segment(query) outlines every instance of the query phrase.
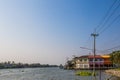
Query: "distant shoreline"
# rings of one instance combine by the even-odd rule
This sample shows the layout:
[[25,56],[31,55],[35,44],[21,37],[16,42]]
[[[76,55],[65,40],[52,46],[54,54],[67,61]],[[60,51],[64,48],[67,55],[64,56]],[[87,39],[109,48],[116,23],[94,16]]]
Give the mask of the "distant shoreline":
[[13,60],[12,62],[8,61],[9,62],[1,62],[0,65],[0,69],[9,69],[22,68],[39,68],[52,67],[58,67],[58,65],[54,65],[46,64],[34,63],[30,64],[26,63],[15,63]]

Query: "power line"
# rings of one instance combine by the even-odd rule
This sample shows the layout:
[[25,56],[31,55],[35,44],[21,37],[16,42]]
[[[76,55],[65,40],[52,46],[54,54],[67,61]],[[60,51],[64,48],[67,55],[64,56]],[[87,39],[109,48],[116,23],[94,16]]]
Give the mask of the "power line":
[[108,51],[118,48],[120,48],[120,45],[116,46],[115,47],[104,50],[103,49],[103,53],[104,51]]
[[[101,34],[106,30],[111,27],[112,27],[112,24],[120,18],[120,14],[115,18],[114,19],[107,27],[106,27],[100,32],[98,33]],[[118,37],[114,39],[114,41],[112,39],[112,42],[114,42],[118,39]]]
[[103,18],[100,22],[95,29],[96,31],[104,21],[110,12],[113,7],[117,1],[118,0],[115,0],[108,10],[104,17]]
[[[111,43],[111,45],[113,45],[119,42],[117,41],[120,41],[120,39],[119,34],[114,35],[114,38],[107,40],[107,42],[105,42],[100,46],[109,45],[107,44]],[[102,52],[101,50],[100,52]]]
[[[84,48],[82,47],[79,48],[84,49],[87,47],[85,46],[91,46],[91,36],[89,36],[87,40],[86,39],[84,46],[83,44]],[[85,50],[89,50],[87,49],[91,50],[93,49],[88,48]]]
[[[113,8],[117,1],[118,0],[115,0],[108,10],[106,14],[98,25],[95,29],[95,31],[97,30],[104,21],[109,13],[110,13],[111,9]],[[89,41],[91,37],[90,36],[86,42],[88,42]],[[96,33],[97,32],[95,32],[95,33]]]
[[120,41],[120,38],[118,33],[117,36],[111,40],[112,44],[114,42],[115,43],[119,41]]
[[[117,1],[118,0],[115,0],[108,10],[105,16],[104,17],[95,29],[95,31],[97,30],[96,29],[100,27],[100,26],[106,18],[109,13],[114,6]],[[86,42],[88,42],[89,41],[91,37],[90,36]],[[96,33],[97,32],[95,32],[95,33]]]
[[[80,47],[81,49],[90,50],[88,51],[92,51],[95,50],[90,48],[84,47]],[[102,50],[97,50],[96,48],[96,52],[102,52]]]
[[92,50],[94,50],[89,48],[84,47],[80,47],[81,49]]
[[[120,1],[119,4],[117,6],[107,18],[106,16],[106,19],[102,22],[104,23],[100,25],[102,26],[98,29],[100,30],[97,30],[98,34],[105,26],[106,24],[106,22],[107,24],[110,19],[120,6]],[[116,3],[115,1],[114,5]],[[116,0],[116,1],[117,1],[118,0]]]
[[103,33],[104,31],[110,27],[111,27],[111,25],[120,17],[120,13],[109,25],[99,32],[99,34]]

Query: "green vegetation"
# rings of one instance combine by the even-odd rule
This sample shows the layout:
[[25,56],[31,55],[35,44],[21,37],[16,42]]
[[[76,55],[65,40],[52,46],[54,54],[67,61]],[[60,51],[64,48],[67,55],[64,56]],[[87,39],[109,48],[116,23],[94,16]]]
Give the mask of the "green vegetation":
[[120,68],[120,49],[119,51],[115,51],[110,54],[111,58],[111,60],[113,63],[114,64],[118,67]]
[[75,63],[75,61],[74,60],[71,60],[67,61],[67,62],[65,66],[65,69],[74,69]]
[[[77,71],[75,74],[79,76],[92,76],[93,74],[93,72],[87,71]],[[94,73],[94,75],[95,75],[95,74]]]
[[6,62],[1,62],[0,65],[0,69],[14,68],[31,68],[44,67],[59,67],[56,65],[52,65],[46,64],[34,63],[30,64],[26,63],[25,64],[21,63],[15,63],[13,60],[12,62],[10,61]]
[[115,68],[117,69],[111,69],[114,70],[119,70],[120,72],[120,68]]
[[116,69],[119,70],[120,70],[120,68]]

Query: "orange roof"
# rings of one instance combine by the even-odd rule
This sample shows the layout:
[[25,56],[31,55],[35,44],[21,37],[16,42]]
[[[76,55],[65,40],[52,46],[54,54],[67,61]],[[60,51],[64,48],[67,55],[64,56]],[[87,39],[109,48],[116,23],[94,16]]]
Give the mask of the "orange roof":
[[110,55],[101,55],[102,58],[110,58]]

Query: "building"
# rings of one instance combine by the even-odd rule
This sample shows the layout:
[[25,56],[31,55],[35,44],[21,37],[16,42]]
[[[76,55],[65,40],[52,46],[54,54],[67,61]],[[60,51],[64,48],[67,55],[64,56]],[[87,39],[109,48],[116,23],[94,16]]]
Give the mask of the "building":
[[89,60],[88,56],[79,56],[81,57],[76,57],[75,60],[76,65],[75,69],[88,69],[89,67]]
[[103,57],[104,63],[104,67],[112,67],[113,65],[111,59],[110,61],[110,56],[108,55],[101,55],[102,59]]
[[[95,58],[94,57],[93,55],[90,55],[88,57],[89,58],[89,65],[91,66],[89,68],[91,68],[91,69],[95,67],[95,68],[100,68],[104,66],[104,59],[101,57],[101,55],[96,55]],[[94,64],[96,65],[94,66]],[[95,59],[95,60],[94,59]]]
[[78,69],[93,69],[95,67],[97,69],[102,69],[111,68],[112,66],[112,62],[110,60],[110,56],[108,55],[96,55],[95,57],[92,55],[86,55],[84,56],[76,57],[73,59],[75,64],[74,65],[75,67],[73,68]]

